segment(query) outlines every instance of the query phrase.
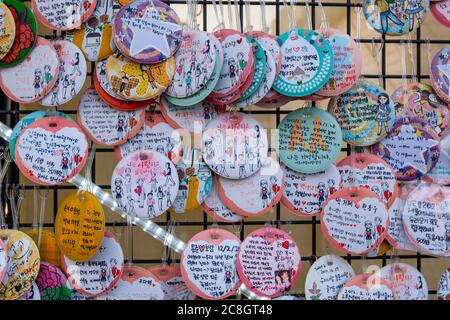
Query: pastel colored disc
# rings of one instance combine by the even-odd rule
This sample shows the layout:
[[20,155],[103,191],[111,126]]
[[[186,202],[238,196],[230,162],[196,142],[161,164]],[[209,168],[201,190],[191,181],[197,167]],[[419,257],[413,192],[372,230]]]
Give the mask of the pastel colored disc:
[[215,97],[221,97],[228,96],[239,88],[247,79],[254,64],[252,48],[246,37],[238,31],[231,29],[221,29],[213,33],[218,38],[222,45],[224,61],[220,74],[220,78],[211,95]]
[[12,133],[10,137],[10,147],[9,145],[11,157],[15,160],[15,153],[16,141],[17,139],[25,128],[35,121],[42,118],[50,116],[56,116],[63,117],[75,123],[75,121],[69,116],[61,112],[57,111],[42,110],[38,110],[28,114],[23,117],[19,121],[14,127]]
[[273,109],[281,107],[293,100],[293,98],[291,97],[281,95],[277,93],[272,89],[269,92],[264,99],[255,104],[257,105],[256,106],[266,109]]
[[83,128],[87,135],[96,143],[101,145],[112,146],[123,144],[129,139],[135,136],[142,127],[145,119],[145,110],[127,111],[121,111],[113,108],[106,104],[98,95],[94,88],[89,88],[81,98],[78,108],[77,117],[79,125]]
[[106,77],[113,91],[123,98],[128,100],[137,101],[149,100],[158,96],[165,91],[170,83],[173,76],[175,63],[173,58],[152,65],[146,64],[141,64],[134,62],[119,54],[114,54],[107,59],[106,70]]
[[33,283],[29,290],[20,297],[15,300],[41,300],[39,289],[36,283],[34,281]]
[[11,49],[14,44],[16,32],[15,18],[11,11],[6,3],[0,2],[0,19],[1,23],[0,28],[0,59],[3,59]]
[[176,66],[174,76],[171,83],[166,90],[166,95],[178,98],[185,98],[193,95],[203,88],[211,77],[215,66],[216,54],[216,48],[214,44],[211,44],[211,40],[206,32],[191,30],[183,32],[181,47],[177,51],[174,56]]
[[450,268],[446,269],[448,270],[445,270],[440,278],[438,285],[437,295],[439,300],[450,300]]
[[194,300],[196,296],[186,285],[183,278],[182,279],[181,271],[179,268],[172,265],[166,265],[156,265],[149,268],[149,269],[158,279],[162,283],[165,293],[164,300]]
[[277,36],[269,34],[265,32],[261,31],[251,31],[246,34],[259,42],[261,46],[269,52],[276,64],[275,74],[278,75],[281,68],[282,61],[282,57],[281,48],[277,40]]
[[222,201],[219,196],[217,185],[217,176],[214,177],[211,189],[208,195],[204,201],[201,205],[203,209],[207,214],[212,219],[224,222],[236,222],[243,221],[244,217],[230,210]]
[[305,296],[307,300],[335,300],[340,289],[343,287],[347,280],[355,276],[355,272],[351,265],[347,261],[340,257],[335,255],[325,255],[316,260],[311,266],[306,277],[305,286]]
[[160,101],[160,105],[163,117],[170,125],[176,129],[181,129],[186,130],[190,133],[201,133],[207,124],[219,114],[225,112],[226,107],[213,105],[206,102],[202,102],[189,106],[178,106],[170,102],[167,98],[167,96],[163,96]]
[[163,300],[164,294],[163,286],[153,273],[143,268],[136,266],[124,266],[121,277],[114,288],[104,295],[97,296],[96,300]]
[[392,288],[389,283],[377,275],[375,274],[361,274],[355,276],[348,280],[339,292],[337,296],[336,300],[395,300],[395,295]]
[[418,117],[427,122],[439,136],[443,135],[450,123],[449,107],[435,92],[431,85],[420,83],[410,83],[395,90],[391,97],[394,104],[397,117],[406,115]]
[[175,166],[167,157],[155,151],[151,151],[147,149],[142,149],[126,156],[117,164],[111,178],[111,183],[112,193],[119,207],[128,215],[145,219],[151,219],[161,215],[169,208],[173,205],[178,192],[179,184],[179,180]]
[[0,279],[4,279],[3,278],[6,272],[7,266],[7,257],[6,246],[4,242],[0,239]]
[[428,287],[425,278],[419,270],[407,264],[396,262],[395,263],[387,265],[380,269],[377,273],[378,275],[390,284],[394,292],[396,300],[428,300]]
[[66,182],[79,173],[83,168],[86,162],[88,154],[88,143],[82,130],[78,125],[63,117],[56,116],[52,116],[36,120],[27,127],[21,134],[17,140],[15,151],[15,160],[16,164],[24,175],[30,180],[36,183],[44,185],[57,185]]
[[419,27],[423,22],[427,14],[430,2],[429,0],[417,0],[406,2],[399,2],[388,0],[384,0],[380,1],[376,0],[364,0],[362,4],[362,9],[365,17],[370,26],[378,32],[383,34],[394,35],[401,35],[410,33]]
[[[121,97],[113,91],[106,78],[106,73],[105,69],[98,71],[93,70],[93,80],[94,86],[100,98],[112,107],[116,109],[126,111],[144,109],[155,101],[151,99],[150,100],[138,101],[128,101]],[[103,61],[96,63],[96,70],[98,67],[98,65],[102,65],[106,66],[106,61]]]
[[[24,231],[36,244],[38,246],[40,257],[41,262],[47,262],[55,266],[55,267],[60,268],[61,262],[61,253],[58,246],[54,232],[49,230],[29,229]],[[39,243],[39,237],[40,239],[40,246]]]
[[265,162],[258,172],[244,179],[233,180],[218,176],[218,189],[219,195],[224,204],[233,211],[244,216],[258,216],[270,211],[280,200],[284,189],[284,176],[279,164],[272,157],[267,157]]
[[118,160],[134,152],[141,150],[153,150],[169,158],[175,164],[180,161],[182,150],[182,142],[180,133],[167,123],[161,115],[159,114],[146,113],[144,125],[136,135],[125,143],[115,148],[115,153]]
[[84,262],[89,260],[97,254],[104,238],[105,224],[105,217],[102,205],[92,193],[85,191],[74,191],[64,198],[62,202],[60,203],[55,221],[55,233],[56,239],[62,254],[72,260],[79,262]]
[[423,176],[434,167],[439,157],[440,152],[439,145],[439,137],[424,121],[418,118],[406,116],[407,117],[400,117],[396,120],[392,129],[388,135],[381,141],[372,147],[373,153],[377,155],[387,162],[392,168],[396,174],[397,181],[410,181],[415,180]]
[[0,284],[0,300],[15,300],[27,292],[32,286],[38,274],[39,270],[40,261],[38,248],[31,238],[21,231],[15,230],[0,230],[0,237],[6,247],[7,259],[6,273],[3,277]]
[[298,246],[293,238],[285,231],[271,227],[263,227],[249,233],[242,243],[238,256],[237,269],[240,279],[247,288],[259,296],[274,298],[280,296],[289,291],[296,283],[300,274],[301,268],[301,257]]
[[181,44],[182,40],[182,28],[180,24],[180,20],[175,11],[166,4],[158,0],[136,0],[124,6],[115,16],[113,24],[113,35],[115,43],[121,52],[129,58],[137,62],[142,63],[154,64],[160,62],[169,58],[177,51]]
[[312,216],[319,215],[328,198],[336,192],[340,187],[341,177],[335,165],[331,165],[323,171],[313,174],[302,174],[290,169],[284,165],[281,166],[284,173],[285,183],[283,195],[281,201],[288,210],[294,214],[302,216]]
[[111,24],[115,15],[120,9],[120,5],[113,0],[99,0],[97,3],[94,11],[87,21],[83,23],[81,27],[73,32],[66,35],[66,39],[68,39],[80,48],[88,61],[100,61],[106,59],[117,49],[112,39],[112,26]]
[[186,213],[196,208],[198,208],[208,195],[211,189],[212,181],[212,174],[209,168],[205,163],[201,161],[196,153],[187,152],[189,153],[184,154],[184,159],[177,164],[176,167],[180,183],[177,195],[172,206],[173,211],[177,213]]
[[212,170],[219,175],[231,179],[240,179],[248,177],[257,172],[262,166],[267,156],[268,148],[268,141],[266,132],[258,121],[250,115],[238,112],[232,113],[227,112],[219,115],[209,123],[203,133],[202,139],[203,147],[203,156],[205,161]]
[[277,139],[279,146],[278,154],[281,160],[286,166],[295,171],[303,173],[316,173],[324,170],[335,161],[341,151],[342,135],[339,125],[333,116],[327,112],[321,109],[313,107],[308,107],[295,110],[287,115],[278,126]]
[[403,212],[406,200],[409,194],[414,190],[415,186],[414,184],[399,184],[399,195],[394,201],[392,205],[389,209],[389,219],[388,232],[386,238],[394,249],[403,250],[415,252],[418,251],[417,247],[411,242],[406,233],[404,228],[403,219]]
[[236,271],[236,264],[237,256],[241,241],[232,233],[222,229],[215,228],[199,232],[190,239],[185,248],[181,257],[181,273],[186,284],[190,288],[193,293],[202,298],[212,300],[223,299],[234,294],[239,287],[240,281]]
[[36,279],[36,284],[39,289],[41,300],[71,300],[71,290],[67,284],[68,282],[66,277],[60,269],[53,265],[49,263],[45,262],[41,262],[38,275]]
[[56,51],[51,42],[42,37],[37,37],[36,44],[28,57],[24,60],[15,66],[10,68],[4,68],[0,70],[0,86],[4,93],[12,100],[23,104],[37,102],[50,93],[57,80],[57,76],[59,71],[59,59]]
[[448,103],[450,103],[450,45],[442,48],[435,54],[432,60],[430,70],[430,78],[433,86],[436,92],[442,99]]
[[120,279],[122,272],[124,261],[124,256],[120,244],[115,238],[111,232],[105,231],[103,241],[97,253],[92,258],[85,262],[76,262],[63,255],[61,256],[62,268],[74,288],[80,293],[88,297],[93,297],[104,294],[113,288]]
[[380,158],[371,154],[366,153],[364,154],[354,154],[346,157],[337,164],[337,167],[341,176],[341,187],[362,186],[374,192],[382,199],[388,209],[392,205],[398,194],[398,186],[395,178],[395,174],[390,165]]
[[321,29],[317,31],[321,35],[330,42],[330,46],[333,53],[333,68],[328,82],[319,90],[316,93],[325,97],[336,96],[350,89],[358,79],[361,74],[362,68],[362,57],[360,49],[354,40],[348,35],[340,30],[328,28],[329,29]]
[[55,84],[50,93],[47,94],[39,103],[44,106],[58,106],[70,101],[80,92],[84,85],[87,73],[87,66],[86,61],[80,49],[75,45],[67,40],[55,40],[51,42],[57,52],[60,64],[59,71]]
[[373,192],[363,187],[340,188],[329,199],[322,210],[321,217],[321,224],[322,230],[326,238],[333,246],[346,253],[362,255],[368,253],[380,245],[386,236],[388,223],[388,212],[382,200]]
[[450,184],[450,130],[441,138],[440,143],[440,153],[439,158],[436,164],[426,175],[425,180],[430,180],[438,184],[442,185],[446,185]]
[[449,240],[450,228],[450,188],[434,184],[421,183],[408,195],[402,217],[406,233],[413,244],[428,254],[436,256],[448,256],[450,253],[450,244]]
[[443,1],[436,2],[432,1],[430,4],[430,10],[435,19],[448,28],[450,28],[450,0],[441,0]]
[[65,31],[79,28],[83,22],[87,20],[92,14],[96,6],[97,0],[85,0],[81,1],[65,0],[32,0],[31,4],[33,11],[40,22],[47,27],[54,30]]
[[[11,48],[1,60],[0,63],[0,67],[12,67],[24,60],[29,55],[35,44],[37,37],[37,23],[34,15],[30,8],[24,5],[23,2],[16,0],[4,0],[3,3],[8,6],[14,18],[15,24],[15,37],[14,42]],[[3,50],[3,43],[0,51]],[[6,24],[5,26],[2,28],[6,28]]]
[[367,146],[372,145],[384,138],[391,129],[395,120],[395,110],[387,92],[380,88],[372,82],[361,77],[350,90],[336,97],[333,97],[329,102],[328,111],[334,115],[341,127],[344,141],[356,146]]
[[278,37],[278,41],[281,47],[282,53],[282,62],[281,69],[272,87],[278,92],[287,96],[300,97],[309,95],[317,91],[327,83],[330,77],[333,67],[333,54],[329,42],[319,34],[311,30],[301,29],[297,29],[286,32]]

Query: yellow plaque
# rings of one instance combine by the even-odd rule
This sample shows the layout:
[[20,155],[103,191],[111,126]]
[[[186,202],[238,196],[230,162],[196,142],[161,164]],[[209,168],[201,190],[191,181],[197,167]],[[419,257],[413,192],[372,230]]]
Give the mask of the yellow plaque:
[[52,231],[48,230],[42,230],[41,233],[40,245],[39,242],[39,231],[37,230],[29,229],[24,231],[27,235],[31,237],[38,247],[40,255],[41,262],[47,262],[61,269],[61,253],[57,244],[55,235]]

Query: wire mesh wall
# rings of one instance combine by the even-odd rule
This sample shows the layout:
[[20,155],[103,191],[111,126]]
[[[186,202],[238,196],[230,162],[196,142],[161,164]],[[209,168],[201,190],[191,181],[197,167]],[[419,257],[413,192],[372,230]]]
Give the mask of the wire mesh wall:
[[[250,232],[271,222],[279,228],[289,231],[299,245],[303,262],[300,280],[291,290],[292,294],[300,295],[303,291],[305,277],[310,265],[316,258],[330,251],[339,254],[328,247],[320,229],[320,219],[315,217],[307,218],[295,216],[288,211],[279,203],[273,210],[262,216],[254,218],[247,218],[242,222],[233,224],[218,222],[219,226],[236,233],[243,239]],[[376,82],[379,77],[375,60],[371,53],[371,43],[384,43],[381,52],[382,86],[390,93],[402,84],[403,78],[400,65],[399,45],[408,37],[396,37],[382,36],[367,26],[362,16],[360,42],[363,55],[363,76]],[[105,209],[107,226],[121,241],[125,256],[134,263],[145,267],[162,262],[163,245],[134,226],[131,237],[126,236],[126,221],[119,219]],[[414,65],[409,67],[417,73],[405,75],[409,79],[416,76],[419,81],[428,82],[429,54],[433,55],[438,49],[450,43],[450,34],[444,27],[440,27],[429,13],[422,27],[412,33],[411,37]],[[196,233],[211,226],[216,222],[199,209],[183,215],[168,212],[153,221],[164,227],[172,220],[177,222],[176,235],[186,242]],[[362,4],[347,0],[335,0],[322,3],[330,27],[343,30],[356,39],[357,21],[355,11]],[[401,261],[417,267],[425,275],[432,299],[435,295],[439,276],[448,265],[448,260],[435,258],[418,253],[404,252],[396,252]],[[117,161],[111,148],[97,147],[92,173],[93,181],[106,190],[110,190],[110,176]],[[21,175],[16,166],[12,165],[4,182],[5,185],[22,183],[26,185],[27,193],[20,215],[20,228],[31,228],[34,213],[33,200],[34,186]],[[270,110],[252,107],[241,111],[253,114],[267,129],[274,129],[286,114],[303,105],[304,101],[298,100],[289,103],[281,108]],[[0,120],[12,128],[26,114],[44,108],[38,105],[20,105],[8,99],[0,92]],[[270,28],[270,33],[278,35],[288,30],[287,13],[282,0],[266,2],[267,18]],[[50,188],[43,227],[51,230],[54,226],[54,221],[59,203],[67,193],[75,189],[73,185],[66,185]],[[359,274],[363,267],[369,264],[384,265],[390,262],[392,251],[376,257],[364,258],[352,255],[345,256]],[[197,0],[201,7],[200,28],[210,32],[217,24],[212,1]],[[309,4],[313,29],[318,28],[321,22],[318,1],[312,0]],[[170,0],[165,2],[171,5],[185,22],[187,14],[186,0]],[[306,3],[300,0],[296,4],[296,14],[299,26],[306,26]],[[249,1],[254,29],[258,29],[260,13],[259,8],[261,2]],[[75,117],[79,97],[57,109]],[[39,34],[51,39],[62,35],[39,25]],[[244,20],[245,1],[238,1],[240,19]],[[93,65],[91,63],[85,89],[91,85]],[[341,158],[351,153],[351,148],[345,144],[342,150]],[[326,108],[328,100],[312,103],[316,106]],[[127,252],[127,240],[133,241],[132,252]],[[6,194],[3,187],[3,203],[6,203]],[[178,255],[172,262],[179,262]],[[13,222],[8,215],[8,223]],[[243,22],[242,29],[246,26]]]

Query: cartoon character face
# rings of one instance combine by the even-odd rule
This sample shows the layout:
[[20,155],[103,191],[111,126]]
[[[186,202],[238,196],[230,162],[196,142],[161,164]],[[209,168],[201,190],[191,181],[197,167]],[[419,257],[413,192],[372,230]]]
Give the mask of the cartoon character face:
[[268,185],[267,180],[264,179],[260,181],[260,184],[261,188],[267,188]]
[[174,145],[172,141],[170,140],[167,144],[167,149],[168,151],[172,151],[174,147]]
[[72,152],[75,154],[79,154],[80,152],[80,148],[78,146],[74,146],[72,149]]
[[121,112],[117,115],[118,122],[119,121],[125,121],[126,117],[125,113]]
[[318,190],[323,191],[325,190],[325,184],[323,182],[319,182],[318,186]]
[[332,179],[329,179],[327,182],[329,187],[334,187],[335,183],[336,182]]
[[277,184],[278,180],[277,182],[277,177],[273,176],[271,176],[270,179],[270,181],[272,185]]
[[36,78],[40,78],[42,76],[42,72],[41,69],[36,69],[34,73],[34,74]]
[[382,223],[382,219],[381,218],[377,216],[377,217],[374,218],[375,224],[377,225],[381,225]]
[[450,222],[448,222],[445,224],[445,228],[446,232],[450,232]]
[[142,186],[144,184],[144,180],[141,178],[137,180],[137,184],[140,186]]
[[382,104],[386,104],[389,103],[389,98],[386,93],[381,93],[378,97],[378,103]]
[[69,152],[66,150],[62,152],[62,158],[64,159],[65,157],[65,159],[69,158]]
[[367,229],[371,229],[373,226],[372,222],[368,220],[366,220],[364,224],[365,228]]
[[156,152],[160,153],[164,153],[164,147],[160,145],[158,145],[156,149]]
[[227,263],[224,265],[224,269],[226,272],[230,272],[232,271],[232,267],[231,264]]
[[[242,60],[244,58],[244,54],[242,52],[238,52],[237,56],[239,60]],[[257,50],[257,46],[256,45],[253,45],[253,47],[252,45],[253,51]],[[255,47],[256,46],[256,50]]]
[[115,186],[117,187],[121,187],[123,183],[121,179],[120,178],[116,178],[114,182]]
[[117,262],[118,263],[116,259],[115,258],[111,258],[110,260],[110,264],[112,268],[113,267],[117,266]]
[[388,191],[389,187],[387,183],[388,182],[383,182],[381,186],[384,191]]
[[44,67],[44,71],[45,73],[49,73],[51,69],[50,65],[45,65]]
[[151,192],[147,194],[147,199],[151,200],[153,197],[153,192],[152,194]]
[[231,66],[235,66],[236,64],[236,62],[234,58],[230,58],[228,61],[228,65]]
[[131,168],[126,168],[125,170],[125,174],[128,175],[132,174],[131,173]]

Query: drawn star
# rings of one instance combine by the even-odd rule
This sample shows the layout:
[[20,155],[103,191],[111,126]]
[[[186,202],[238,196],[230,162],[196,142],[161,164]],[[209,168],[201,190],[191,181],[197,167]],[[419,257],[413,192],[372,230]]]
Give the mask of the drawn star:
[[[128,28],[132,31],[133,35],[130,46],[130,55],[136,55],[147,49],[152,48],[159,51],[162,55],[166,57],[170,56],[170,47],[167,40],[167,36],[181,30],[181,26],[175,23],[167,22],[161,20],[157,10],[153,8],[148,8],[140,20],[147,22],[136,26],[138,20],[132,19],[123,19],[124,23],[128,25]],[[155,25],[159,30],[161,32],[155,32]]]
[[[445,77],[450,81],[450,64],[445,64],[441,65],[438,65],[437,67],[443,74],[444,72]],[[449,82],[448,91],[449,91],[448,94],[450,97],[450,84]]]
[[[402,169],[409,166],[415,168],[423,173],[427,173],[427,164],[423,154],[433,147],[439,144],[439,142],[435,140],[426,138],[420,135],[418,135],[415,128],[408,124],[402,126],[399,134],[395,136],[385,138],[383,142],[384,146],[389,150],[390,156],[392,163],[396,163],[398,168]],[[407,153],[408,157],[404,156]]]

